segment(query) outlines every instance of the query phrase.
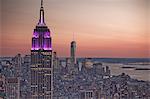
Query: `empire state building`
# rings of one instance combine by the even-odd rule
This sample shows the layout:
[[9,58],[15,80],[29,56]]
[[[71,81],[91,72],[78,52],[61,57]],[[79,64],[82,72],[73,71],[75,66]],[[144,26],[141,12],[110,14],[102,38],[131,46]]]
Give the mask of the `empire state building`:
[[32,40],[31,57],[31,99],[52,99],[53,94],[52,89],[53,91],[53,75],[52,58],[52,50],[51,37],[51,33],[48,27],[46,26],[44,18],[44,13],[43,0],[41,0],[40,16],[39,21],[34,30]]

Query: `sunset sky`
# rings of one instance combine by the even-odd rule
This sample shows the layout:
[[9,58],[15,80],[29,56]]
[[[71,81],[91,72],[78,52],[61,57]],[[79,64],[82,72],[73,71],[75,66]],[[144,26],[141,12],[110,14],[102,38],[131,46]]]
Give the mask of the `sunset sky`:
[[[70,52],[70,43],[73,39],[73,32],[74,34],[74,38],[77,43],[77,56],[80,57],[140,57],[138,58],[146,57],[150,57],[150,37],[148,29],[150,29],[149,24],[150,20],[148,20],[149,16],[150,6],[150,0],[44,0],[44,6],[46,23],[52,33],[52,38],[53,50],[57,52],[58,56],[69,56]],[[30,54],[32,33],[39,19],[40,4],[40,0],[0,0],[0,52],[0,56],[13,56],[19,53],[24,54]]]

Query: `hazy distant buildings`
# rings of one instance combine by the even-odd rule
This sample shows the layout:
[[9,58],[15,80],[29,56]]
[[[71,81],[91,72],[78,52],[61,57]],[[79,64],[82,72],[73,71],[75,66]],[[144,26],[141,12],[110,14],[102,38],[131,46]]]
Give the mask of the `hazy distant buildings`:
[[52,89],[53,91],[53,71],[52,66],[53,68],[52,61],[52,53],[51,40],[50,31],[46,25],[44,19],[44,14],[43,1],[41,0],[40,17],[39,22],[34,30],[32,40],[31,57],[31,99],[52,99],[53,94]]
[[83,64],[85,68],[89,69],[93,68],[93,63],[91,59],[92,58],[86,58],[85,57],[84,62]]
[[54,72],[60,70],[60,65],[58,57],[56,52],[53,52],[53,62]]
[[9,99],[20,99],[20,84],[19,86],[20,82],[19,83],[20,80],[16,77],[9,77],[7,78],[6,79],[6,98]]
[[3,99],[7,97],[5,97],[6,95],[6,87],[5,76],[0,73],[0,99]]
[[78,99],[97,99],[94,97],[96,97],[93,91],[94,90],[81,90],[80,94],[80,98]]
[[[4,87],[6,95],[5,93],[5,95],[6,99],[20,99],[20,81],[21,73],[22,59],[20,54],[16,55],[15,57],[13,57],[9,60],[2,60],[1,63],[2,67],[1,70],[2,68],[1,72],[2,76],[1,74],[3,80],[0,81],[0,85],[2,89]],[[4,79],[3,77],[4,74]],[[4,82],[5,80],[5,84]]]
[[109,76],[110,78],[111,73],[108,65],[107,67],[106,65],[105,76]]
[[84,63],[80,62],[78,64],[78,70],[81,71],[82,69],[82,64]]
[[22,60],[21,73],[20,88],[20,99],[30,99],[30,71],[31,57],[30,55],[26,55],[23,57],[22,58],[23,62]]
[[16,71],[15,74],[16,77],[20,77],[21,76],[21,72],[22,60],[21,54],[17,54],[12,60],[12,64],[14,67]]
[[[52,99],[135,99],[133,98],[140,99],[149,99],[150,97],[149,92],[150,94],[150,85],[149,81],[143,81],[135,79],[130,78],[130,76],[129,76],[124,73],[118,76],[110,75],[110,70],[108,66],[104,63],[100,61],[98,61],[93,58],[87,58],[89,59],[82,58],[78,59],[78,64],[76,64],[76,67],[80,67],[79,72],[74,73],[70,74],[67,72],[67,64],[69,67],[70,63],[71,65],[70,58],[59,58],[60,63],[57,65],[59,66],[58,71],[55,71],[54,76],[54,94]],[[41,97],[37,95],[41,95],[41,88],[43,89],[43,97],[47,92],[48,94],[47,87],[47,81],[51,81],[49,80],[45,81],[47,76],[50,77],[49,74],[45,73],[45,68],[42,68],[32,67],[33,70],[37,70],[38,71],[34,73],[40,74],[37,76],[35,75],[36,79],[33,78],[32,81],[33,82],[35,81],[37,84],[33,83],[34,84],[31,88],[30,85],[29,80],[30,74],[29,70],[30,60],[31,60],[30,55],[26,55],[25,57],[22,57],[21,73],[21,77],[15,77],[16,71],[17,73],[15,66],[13,66],[14,62],[14,57],[11,57],[11,59],[1,60],[0,62],[2,73],[5,76],[0,76],[0,90],[1,88],[0,98],[7,97],[4,99],[19,99],[32,99],[44,99]],[[29,96],[32,91],[35,91],[32,88],[31,92],[29,89],[34,87],[35,84],[36,91],[36,95],[38,96],[34,98],[30,98]],[[56,52],[54,55],[55,59],[57,58]],[[40,87],[42,85],[42,81],[44,81],[44,86]],[[42,63],[39,63],[35,66],[39,65],[38,66]],[[44,74],[43,80],[42,79],[41,75],[42,77]],[[32,70],[32,74],[33,76],[33,72],[33,71]],[[49,98],[44,98],[47,99],[51,99]],[[81,69],[82,66],[82,71]],[[48,67],[47,70],[49,69]],[[18,79],[21,78],[20,80]]]

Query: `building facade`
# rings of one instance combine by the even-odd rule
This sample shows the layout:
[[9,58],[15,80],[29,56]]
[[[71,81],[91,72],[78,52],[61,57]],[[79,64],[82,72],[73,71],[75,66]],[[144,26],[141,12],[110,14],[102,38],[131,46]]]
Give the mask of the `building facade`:
[[95,96],[93,91],[91,90],[81,90],[80,95],[80,99],[95,99]]
[[31,57],[31,99],[52,99],[53,93],[53,76],[52,53],[51,40],[50,31],[48,27],[46,25],[44,19],[44,15],[43,0],[41,0],[40,17],[39,21],[34,30],[32,40]]
[[15,71],[15,77],[20,77],[21,76],[21,72],[22,60],[21,54],[17,54],[14,58],[13,56],[12,63],[13,67],[14,65]]

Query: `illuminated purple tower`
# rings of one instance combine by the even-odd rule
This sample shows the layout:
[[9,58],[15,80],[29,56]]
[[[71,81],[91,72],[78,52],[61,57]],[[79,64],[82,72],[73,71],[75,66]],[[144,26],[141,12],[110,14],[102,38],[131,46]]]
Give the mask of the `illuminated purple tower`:
[[32,49],[30,49],[34,51],[39,50],[43,50],[48,51],[52,50],[51,43],[50,31],[46,25],[44,19],[44,12],[43,3],[42,2],[44,1],[41,1],[40,16],[39,22],[38,23],[35,29],[34,30],[32,40]]
[[39,21],[34,30],[32,40],[31,57],[31,99],[52,99],[53,93],[52,91],[53,87],[53,75],[52,58],[52,49],[51,40],[50,31],[46,25],[45,23],[44,16],[43,0],[41,0],[40,17]]

